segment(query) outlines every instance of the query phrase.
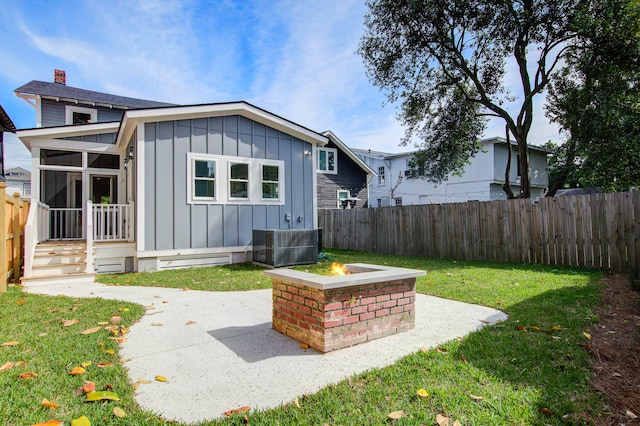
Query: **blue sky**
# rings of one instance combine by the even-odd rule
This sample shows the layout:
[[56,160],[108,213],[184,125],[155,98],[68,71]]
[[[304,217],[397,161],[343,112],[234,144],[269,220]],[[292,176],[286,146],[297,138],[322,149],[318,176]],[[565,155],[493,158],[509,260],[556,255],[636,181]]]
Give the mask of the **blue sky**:
[[[413,148],[398,146],[404,131],[396,119],[396,105],[386,104],[384,95],[367,80],[361,57],[356,53],[366,11],[364,1],[340,0],[306,1],[295,0],[199,1],[153,0],[104,1],[0,0],[0,25],[2,32],[0,47],[0,102],[19,129],[35,127],[35,109],[13,94],[14,89],[32,80],[53,81],[53,69],[66,70],[68,85],[98,91],[139,98],[185,104],[244,100],[317,131],[331,130],[350,147],[393,152],[407,151]],[[5,167],[30,167],[27,150],[14,138],[5,136]],[[549,139],[558,140],[557,129],[546,122],[539,101],[530,143],[541,144]],[[485,136],[504,136],[502,121],[490,125]]]

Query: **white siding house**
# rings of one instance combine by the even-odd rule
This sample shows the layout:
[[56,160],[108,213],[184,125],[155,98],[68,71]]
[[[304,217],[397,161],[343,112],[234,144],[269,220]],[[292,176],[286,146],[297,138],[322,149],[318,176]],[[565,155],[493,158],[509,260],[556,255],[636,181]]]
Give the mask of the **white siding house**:
[[[372,179],[369,188],[369,207],[423,204],[498,200],[507,198],[502,188],[508,153],[506,140],[502,138],[483,139],[484,150],[473,157],[461,176],[450,175],[447,180],[436,186],[419,175],[420,171],[409,167],[413,152],[393,154],[359,149],[353,150],[366,164],[378,173],[377,178]],[[531,196],[533,200],[543,196],[548,186],[547,159],[548,151],[541,147],[529,146],[529,153],[531,188]],[[518,194],[520,181],[517,146],[512,144],[512,162],[510,180],[513,192]]]

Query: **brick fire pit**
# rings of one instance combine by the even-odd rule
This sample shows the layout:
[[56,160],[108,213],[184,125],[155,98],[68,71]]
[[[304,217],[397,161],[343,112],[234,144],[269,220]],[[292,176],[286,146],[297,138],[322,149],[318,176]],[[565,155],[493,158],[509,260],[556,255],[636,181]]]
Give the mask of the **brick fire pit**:
[[415,277],[426,275],[424,271],[367,264],[350,264],[346,266],[351,274],[336,276],[325,276],[288,269],[277,269],[264,271],[265,275],[272,278],[273,296],[273,306],[272,325],[274,329],[303,343],[321,352],[327,352],[361,343],[411,329],[415,327]]

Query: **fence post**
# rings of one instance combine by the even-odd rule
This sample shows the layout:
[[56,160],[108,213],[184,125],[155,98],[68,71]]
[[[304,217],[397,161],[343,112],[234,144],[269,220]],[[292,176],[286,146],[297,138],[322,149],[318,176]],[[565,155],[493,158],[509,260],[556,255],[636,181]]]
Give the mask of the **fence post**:
[[20,232],[21,231],[20,224],[20,209],[21,205],[20,200],[20,195],[18,192],[14,192],[13,197],[13,228],[12,251],[13,257],[12,261],[13,269],[13,279],[18,280],[21,275],[21,255]]
[[0,264],[1,262],[0,271],[1,276],[0,279],[0,293],[5,293],[7,288],[7,252],[6,248],[7,236],[6,211],[6,183],[0,181]]

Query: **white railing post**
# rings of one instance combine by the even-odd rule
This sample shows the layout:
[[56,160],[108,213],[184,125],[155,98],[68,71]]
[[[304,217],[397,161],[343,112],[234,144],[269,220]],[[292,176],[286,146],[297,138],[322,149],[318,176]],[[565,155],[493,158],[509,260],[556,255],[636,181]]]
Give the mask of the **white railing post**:
[[127,222],[126,224],[127,240],[129,242],[133,242],[134,240],[134,221],[133,219],[135,210],[134,207],[134,202],[132,202],[128,204],[127,209],[127,213],[126,218]]
[[87,200],[86,217],[86,266],[86,273],[94,273],[93,245],[94,231],[94,225],[93,221],[94,217],[93,204],[91,200]]
[[24,253],[24,275],[27,279],[32,276],[32,268],[36,245],[40,242],[47,241],[49,238],[49,206],[38,201],[32,201],[30,206],[24,233],[25,252]]

